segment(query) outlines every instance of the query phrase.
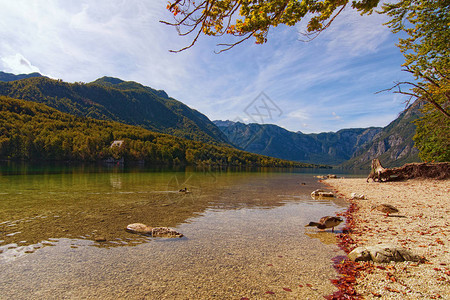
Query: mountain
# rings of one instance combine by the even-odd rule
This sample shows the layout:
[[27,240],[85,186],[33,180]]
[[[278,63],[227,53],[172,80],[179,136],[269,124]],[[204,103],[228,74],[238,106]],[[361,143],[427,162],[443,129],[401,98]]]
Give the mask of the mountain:
[[339,131],[315,134],[304,134],[300,132],[290,132],[276,125],[262,124],[244,124],[239,122],[225,121],[213,121],[224,132],[230,142],[243,150],[256,153],[285,159],[310,163],[336,165],[343,168],[369,168],[372,158],[379,158],[385,167],[396,167],[411,162],[419,162],[418,151],[415,147],[412,139],[415,133],[415,127],[412,122],[420,116],[419,105],[414,104],[399,115],[400,116],[383,129],[375,127],[367,128],[344,129]]
[[22,74],[17,75],[0,71],[0,82],[6,82],[24,79],[29,78],[40,77],[44,77],[44,76],[38,73]]
[[357,149],[372,139],[375,135],[381,131],[381,128],[367,128],[345,129],[341,130],[336,133],[332,132],[316,134],[304,134],[300,132],[291,132],[276,125],[251,123],[247,125],[239,122],[225,121],[213,121],[225,134],[230,142],[243,150],[260,154],[291,160],[312,163],[337,165],[348,160]]
[[419,162],[421,161],[418,155],[418,149],[414,148],[413,136],[415,135],[415,126],[412,122],[421,116],[420,110],[423,106],[420,102],[415,102],[403,112],[392,122],[373,137],[373,140],[358,148],[353,154],[351,159],[341,165],[341,167],[348,168],[370,168],[371,160],[378,157],[385,167],[399,167],[406,163]]
[[152,165],[160,164],[169,165],[175,164],[187,165],[265,167],[320,167],[260,155],[246,152],[229,147],[223,147],[176,137],[170,135],[152,132],[143,128],[111,121],[99,120],[86,117],[80,117],[61,112],[43,104],[0,96],[0,160],[81,161],[98,161],[113,158],[117,160],[122,159],[126,162],[137,161],[148,163]]
[[[228,144],[227,138],[205,115],[170,97],[163,91],[150,88],[135,82],[125,81],[110,77],[104,77],[90,83],[67,83],[60,80],[55,80],[44,77],[34,77],[14,81],[0,82],[0,94],[8,97],[42,103],[66,113],[103,120],[117,121],[123,123],[142,127],[154,131],[173,135],[189,139],[217,144]],[[5,78],[11,76],[4,75]]]

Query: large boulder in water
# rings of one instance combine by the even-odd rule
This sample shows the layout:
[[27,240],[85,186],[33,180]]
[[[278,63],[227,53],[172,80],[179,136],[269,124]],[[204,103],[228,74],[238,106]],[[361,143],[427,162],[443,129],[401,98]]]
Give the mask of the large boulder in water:
[[181,237],[184,235],[172,229],[167,227],[154,227],[154,228],[144,224],[140,223],[132,223],[134,224],[130,224],[126,227],[126,231],[133,233],[140,234],[148,235],[154,237],[167,237],[171,238],[176,237]]

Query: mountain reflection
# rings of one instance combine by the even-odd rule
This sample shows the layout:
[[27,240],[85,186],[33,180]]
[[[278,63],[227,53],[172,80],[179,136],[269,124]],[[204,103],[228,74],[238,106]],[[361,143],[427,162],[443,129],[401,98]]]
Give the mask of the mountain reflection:
[[[131,223],[143,223],[154,227],[159,226],[176,227],[201,215],[208,209],[222,209],[229,210],[245,208],[261,208],[268,209],[284,205],[288,201],[297,201],[302,198],[308,199],[311,191],[318,185],[311,176],[295,174],[260,172],[183,172],[66,172],[57,174],[49,173],[25,175],[16,174],[0,176],[0,183],[2,194],[0,202],[0,249],[19,247],[32,252],[27,246],[33,245],[37,248],[52,244],[44,242],[59,239],[79,239],[93,241],[92,245],[98,247],[110,247],[131,246],[148,242],[151,238],[126,232],[125,227]],[[186,187],[189,193],[177,192]]]

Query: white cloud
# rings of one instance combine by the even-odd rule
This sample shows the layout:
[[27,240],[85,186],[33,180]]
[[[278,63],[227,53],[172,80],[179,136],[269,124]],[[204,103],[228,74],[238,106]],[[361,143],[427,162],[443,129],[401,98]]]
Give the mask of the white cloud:
[[383,16],[361,16],[350,10],[343,13],[326,32],[310,43],[298,42],[298,28],[281,26],[272,30],[266,45],[254,45],[251,41],[219,55],[213,54],[218,39],[202,37],[194,48],[178,54],[169,53],[169,49],[179,49],[189,44],[192,37],[184,38],[178,36],[174,28],[160,23],[161,19],[170,20],[171,16],[166,10],[164,1],[150,1],[146,0],[126,1],[117,0],[81,1],[47,0],[44,5],[41,0],[0,0],[1,7],[0,14],[0,60],[3,71],[26,73],[40,71],[51,76],[73,82],[80,81],[88,82],[105,75],[139,82],[157,89],[164,89],[171,96],[202,112],[212,119],[226,119],[245,118],[244,110],[261,92],[265,92],[283,111],[283,116],[275,122],[292,131],[302,130],[312,132],[336,130],[353,125],[366,112],[365,120],[370,120],[375,126],[394,116],[393,112],[402,110],[402,100],[391,94],[373,95],[377,91],[390,87],[393,81],[401,79],[400,68],[402,57],[394,45],[395,39],[386,28],[379,25],[384,21]]
[[332,114],[332,119],[339,120],[343,119],[341,117],[341,116],[338,115],[334,112],[330,113]]
[[40,72],[39,68],[35,66],[32,65],[29,60],[27,60],[24,56],[19,53],[17,53],[14,55],[6,56],[1,58],[2,65],[5,71],[10,73],[17,74],[27,74],[36,72]]
[[305,109],[299,109],[288,113],[286,117],[298,119],[300,121],[304,121],[309,119],[311,117]]

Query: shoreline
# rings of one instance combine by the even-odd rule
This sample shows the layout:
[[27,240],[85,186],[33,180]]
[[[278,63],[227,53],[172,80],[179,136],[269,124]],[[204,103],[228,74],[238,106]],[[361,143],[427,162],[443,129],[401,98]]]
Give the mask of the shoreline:
[[[450,180],[416,179],[398,182],[371,182],[367,183],[365,178],[345,178],[343,179],[329,179],[321,181],[340,196],[350,202],[350,207],[344,215],[347,221],[343,233],[338,236],[340,247],[347,252],[359,246],[368,246],[384,243],[388,243],[405,248],[426,259],[426,263],[402,262],[384,264],[343,261],[334,265],[339,272],[344,268],[343,276],[335,283],[342,293],[348,292],[354,298],[363,297],[367,299],[434,299],[443,298],[450,294],[450,213],[450,204],[448,200],[450,193]],[[371,206],[383,203],[390,204],[398,208],[399,212],[388,217],[382,213],[375,210],[371,212]],[[353,192],[365,195],[366,200],[350,200]]]

